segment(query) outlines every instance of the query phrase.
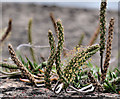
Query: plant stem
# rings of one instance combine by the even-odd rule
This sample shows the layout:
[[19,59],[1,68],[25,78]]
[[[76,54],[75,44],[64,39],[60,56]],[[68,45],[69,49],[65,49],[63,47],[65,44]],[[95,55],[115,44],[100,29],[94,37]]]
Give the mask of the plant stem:
[[0,46],[1,44],[6,38],[9,34],[12,29],[12,19],[10,19],[8,23],[8,27],[5,33],[0,40]]
[[100,65],[101,69],[101,73],[103,73],[103,69],[102,65],[103,61],[102,63],[103,59],[103,55],[105,48],[105,42],[106,28],[106,19],[105,21],[106,13],[106,8],[107,4],[106,0],[101,0],[102,2],[101,1],[100,15],[100,55],[101,59],[100,63],[101,61]]
[[11,69],[17,69],[19,68],[15,65],[7,63],[1,62],[0,61],[0,66],[3,67]]
[[49,89],[51,89],[50,77],[52,77],[50,75],[52,68],[55,58],[56,50],[55,40],[51,30],[49,30],[48,33],[49,42],[50,46],[50,54],[49,58],[47,62],[47,67],[46,65],[44,80],[45,78],[45,86]]
[[23,75],[27,77],[35,86],[37,86],[35,82],[35,78],[33,76],[28,70],[28,69],[25,68],[25,67],[22,63],[16,56],[16,54],[11,44],[9,44],[8,47],[9,52],[11,56],[11,58],[21,71]]
[[[28,41],[32,46],[32,29],[31,31],[32,27],[32,19],[30,19],[28,25]],[[33,49],[34,48],[30,47],[30,52],[34,63],[36,63],[36,61]]]

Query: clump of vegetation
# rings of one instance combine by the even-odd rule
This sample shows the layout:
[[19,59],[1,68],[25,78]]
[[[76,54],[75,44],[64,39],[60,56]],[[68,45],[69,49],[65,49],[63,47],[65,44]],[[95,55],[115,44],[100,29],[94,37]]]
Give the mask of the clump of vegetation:
[[[14,69],[15,71],[16,72],[11,71],[9,72],[5,70],[4,71],[0,70],[0,72],[6,75],[12,76],[19,75],[17,74],[21,75],[26,78],[24,79],[19,79],[22,81],[26,82],[30,82],[37,87],[41,87],[41,86],[45,87],[58,94],[59,93],[64,90],[69,93],[73,93],[75,92],[83,94],[96,91],[102,92],[106,92],[119,93],[120,91],[120,84],[119,86],[120,80],[120,71],[117,67],[112,71],[108,70],[109,66],[109,62],[111,57],[112,44],[114,27],[114,18],[111,18],[109,25],[107,41],[107,43],[105,46],[106,37],[105,39],[106,31],[106,25],[105,27],[106,22],[105,20],[106,14],[105,16],[107,2],[105,0],[101,2],[100,17],[100,25],[99,25],[97,30],[91,40],[89,46],[81,50],[79,50],[81,47],[82,41],[84,37],[84,34],[82,35],[80,40],[78,44],[79,45],[75,47],[75,52],[72,58],[68,60],[68,63],[64,64],[61,62],[63,61],[61,57],[62,53],[63,54],[65,58],[68,53],[66,49],[65,50],[64,37],[64,28],[60,19],[56,20],[51,12],[50,16],[54,26],[58,41],[56,45],[55,42],[55,38],[51,30],[48,31],[48,37],[50,46],[50,54],[48,60],[45,61],[40,64],[37,64],[36,59],[34,55],[34,51],[31,45],[32,45],[32,34],[31,28],[32,24],[32,20],[29,21],[28,28],[28,38],[30,50],[33,61],[33,62],[26,56],[27,63],[24,59],[23,59],[19,52],[20,51],[15,52],[11,44],[8,45],[8,49],[12,59],[16,65],[11,64],[2,62],[0,64],[3,68],[6,68],[10,70]],[[100,51],[101,60],[100,62],[100,66],[98,66],[94,67],[88,59],[92,57],[97,51]],[[95,41],[100,31],[100,43],[98,44],[93,44]],[[103,54],[106,47],[106,52],[104,64],[103,66]],[[72,90],[67,90],[69,88]],[[19,68],[20,72],[18,70]]]

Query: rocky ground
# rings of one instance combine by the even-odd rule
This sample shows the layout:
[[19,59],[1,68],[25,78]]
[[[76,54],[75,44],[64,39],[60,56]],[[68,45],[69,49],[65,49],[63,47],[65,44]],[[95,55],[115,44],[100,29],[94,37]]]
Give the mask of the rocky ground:
[[120,95],[116,94],[106,93],[99,93],[97,92],[85,94],[86,95],[76,93],[72,94],[67,93],[63,92],[59,94],[55,94],[47,89],[43,87],[39,88],[36,88],[31,85],[28,83],[22,82],[18,80],[20,79],[15,78],[17,79],[12,79],[14,78],[10,79],[9,78],[7,79],[3,79],[1,80],[0,78],[0,95],[1,99],[3,97],[12,97],[21,98],[19,97],[24,98],[28,98],[26,97],[31,98],[29,97],[34,98],[38,97],[45,98],[56,99],[64,97],[65,98],[76,98],[87,97],[85,98],[89,97],[93,97],[96,98],[94,97],[104,98],[102,99],[106,98],[110,98],[114,97],[115,99],[120,98]]
[[[15,49],[21,44],[26,43],[28,43],[27,34],[27,28],[29,19],[32,18],[33,20],[32,30],[33,44],[42,46],[44,45],[48,45],[48,40],[47,33],[50,28],[54,33],[54,29],[51,21],[49,16],[50,12],[53,12],[56,19],[59,18],[61,19],[64,27],[65,37],[65,44],[66,48],[71,49],[77,45],[82,33],[84,33],[85,37],[83,41],[83,46],[87,46],[89,44],[90,40],[98,25],[99,21],[99,9],[86,9],[70,8],[51,6],[41,5],[37,5],[29,3],[3,3],[2,6],[2,28],[6,27],[8,22],[9,18],[12,18],[13,22],[13,26],[11,35],[10,35],[9,39],[4,42],[4,46],[2,48],[2,58],[7,60],[9,56],[7,48],[8,43],[11,43]],[[76,95],[70,95],[65,93],[61,95],[56,95],[48,90],[44,88],[36,88],[32,87],[29,85],[19,81],[19,79],[12,79],[6,78],[8,79],[0,79],[0,97],[7,96],[15,96],[20,97],[18,96],[27,97],[31,96],[33,97],[37,96],[44,97],[51,97],[55,98],[63,96],[70,97],[84,97],[83,95],[79,95],[75,94]],[[114,35],[112,55],[112,59],[110,67],[112,70],[118,63],[117,59],[118,55],[118,18],[117,11],[108,11],[107,9],[107,26],[108,28],[108,23],[111,17],[115,17],[115,30]],[[38,48],[34,48],[36,57],[39,58],[41,53],[47,60],[47,58],[49,54],[48,48],[42,49]],[[89,96],[95,97],[99,97],[97,96],[104,97],[109,97],[113,96],[114,97],[118,97],[118,95],[116,94],[111,94],[105,93],[107,94],[99,93],[94,93],[90,95],[85,95],[85,97],[91,97]],[[99,53],[98,53],[93,57],[92,61],[99,66]],[[24,47],[21,51],[24,55],[30,56],[28,47]],[[96,42],[97,44],[99,41],[99,37]],[[38,58],[38,63],[40,62]]]

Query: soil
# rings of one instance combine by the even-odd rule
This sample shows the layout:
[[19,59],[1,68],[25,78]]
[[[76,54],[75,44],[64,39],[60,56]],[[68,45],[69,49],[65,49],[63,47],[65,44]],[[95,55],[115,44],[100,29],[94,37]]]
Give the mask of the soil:
[[6,79],[0,79],[0,95],[1,99],[3,97],[8,97],[21,98],[19,97],[24,98],[31,98],[29,97],[33,98],[37,97],[41,98],[45,98],[49,99],[48,98],[52,99],[53,97],[53,99],[62,98],[73,98],[88,97],[92,97],[96,98],[94,97],[105,98],[109,98],[113,97],[116,98],[120,98],[120,95],[116,94],[106,93],[100,93],[96,92],[87,94],[85,95],[76,93],[72,94],[71,94],[64,92],[63,92],[59,94],[55,94],[51,91],[43,87],[39,88],[35,88],[35,87],[28,83],[22,82],[17,78],[15,79],[16,78],[12,79],[14,78],[8,78]]
[[[29,19],[32,18],[33,20],[32,30],[33,44],[36,45],[45,46],[43,45],[48,45],[48,40],[47,33],[50,28],[54,33],[54,31],[53,25],[50,19],[49,14],[52,11],[56,19],[59,18],[61,19],[64,27],[65,37],[65,44],[66,48],[71,49],[77,45],[81,36],[82,33],[85,33],[85,37],[82,44],[83,46],[87,46],[93,34],[98,26],[99,20],[99,9],[88,9],[70,8],[53,6],[49,6],[36,4],[28,3],[2,3],[2,28],[6,28],[9,18],[12,18],[13,22],[12,32],[9,38],[4,42],[4,46],[2,48],[2,59],[7,59],[9,58],[9,54],[7,48],[8,43],[11,43],[15,49],[21,44],[28,43],[27,34],[27,28]],[[8,78],[4,79],[0,79],[0,97],[33,97],[31,98],[38,97],[50,98],[67,97],[103,97],[101,98],[109,97],[113,97],[120,98],[120,95],[116,94],[104,93],[99,93],[99,94],[96,92],[86,95],[73,94],[63,93],[59,95],[57,95],[50,91],[45,88],[36,88],[31,85],[27,83],[23,82],[20,81],[19,78]],[[118,15],[117,11],[107,11],[107,26],[108,28],[108,24],[111,17],[115,17],[115,27],[113,43],[112,48],[112,55],[111,60],[110,69],[112,69],[118,65],[117,56],[118,58]],[[35,53],[37,60],[38,63],[42,62],[39,59],[41,54],[47,59],[49,55],[49,48],[42,49],[38,48],[35,48]],[[99,51],[97,54],[93,56],[92,61],[94,64],[99,66]],[[30,57],[29,51],[28,47],[24,47],[21,51],[22,54],[27,56]],[[98,36],[96,43],[99,43],[99,38]]]

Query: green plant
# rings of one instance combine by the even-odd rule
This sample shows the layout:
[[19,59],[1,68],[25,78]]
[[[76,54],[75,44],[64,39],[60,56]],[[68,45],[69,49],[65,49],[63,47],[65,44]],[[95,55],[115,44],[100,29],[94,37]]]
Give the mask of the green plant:
[[112,17],[109,24],[109,27],[108,38],[107,42],[106,51],[106,55],[104,63],[103,74],[102,72],[101,81],[103,82],[105,79],[108,67],[109,67],[109,63],[111,55],[112,44],[113,36],[114,20]]
[[8,47],[9,53],[11,54],[11,58],[21,71],[23,75],[25,75],[33,84],[37,86],[35,82],[35,80],[31,73],[28,71],[29,70],[24,67],[24,66],[16,56],[16,54],[13,48],[12,49],[12,45],[9,44]]
[[100,62],[101,69],[101,73],[103,73],[103,66],[102,68],[103,60],[103,55],[105,47],[105,41],[106,27],[106,19],[105,21],[106,16],[106,12],[107,0],[101,0],[102,2],[101,1],[100,15],[100,49],[101,63]]
[[47,64],[45,72],[44,80],[45,78],[45,84],[48,89],[51,89],[50,78],[50,73],[54,62],[56,49],[55,44],[54,36],[53,35],[51,30],[49,30],[48,33],[49,42],[50,46],[51,50],[50,48],[51,51]]
[[[105,18],[106,4],[106,0],[102,0],[101,4],[100,15],[100,26],[96,34],[98,35],[98,31],[100,31],[100,43],[98,44],[94,44],[93,46],[93,41],[95,40],[95,36],[91,44],[85,48],[79,51],[79,46],[77,49],[74,54],[72,58],[71,57],[65,65],[61,62],[64,61],[61,57],[62,53],[63,52],[65,47],[64,44],[64,29],[61,21],[59,18],[56,22],[52,13],[51,14],[51,18],[54,26],[58,41],[56,47],[55,40],[55,39],[51,30],[48,31],[48,36],[50,47],[50,54],[48,60],[45,61],[39,64],[37,64],[34,54],[34,52],[32,48],[30,48],[31,54],[33,61],[33,63],[26,55],[26,62],[21,55],[20,52],[17,52],[19,56],[20,60],[18,58],[14,50],[10,44],[8,45],[8,49],[12,59],[16,65],[11,64],[7,63],[0,63],[0,67],[1,66],[5,68],[18,70],[18,69],[22,72],[11,72],[11,73],[0,71],[2,74],[9,75],[13,76],[17,74],[23,75],[28,79],[20,79],[21,81],[30,82],[37,87],[42,86],[44,86],[52,91],[56,92],[54,93],[59,93],[63,90],[70,93],[76,92],[81,93],[86,93],[94,91],[94,88],[96,91],[105,92],[109,92],[118,93],[118,91],[120,91],[119,85],[120,81],[120,71],[117,67],[112,71],[108,70],[111,53],[111,49],[113,37],[114,20],[112,17],[109,24],[108,39],[107,37],[106,54],[104,64],[102,67],[103,55],[105,48],[105,42],[106,28],[105,24],[106,24]],[[101,51],[100,52],[101,59],[100,68],[97,66],[93,66],[93,64],[87,59],[90,59],[97,51]],[[32,44],[32,39],[31,30],[32,20],[30,20],[28,26],[28,40],[30,43],[31,46]],[[53,89],[52,87],[52,82],[54,81],[57,80],[57,82],[54,87]],[[73,91],[68,91],[67,88],[71,88],[72,90]],[[51,77],[54,76],[56,75],[59,77]]]

